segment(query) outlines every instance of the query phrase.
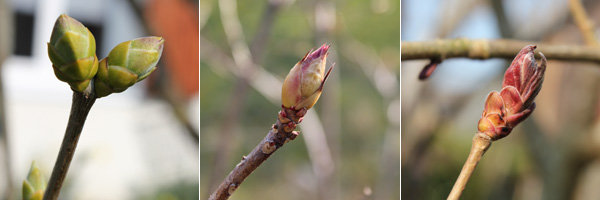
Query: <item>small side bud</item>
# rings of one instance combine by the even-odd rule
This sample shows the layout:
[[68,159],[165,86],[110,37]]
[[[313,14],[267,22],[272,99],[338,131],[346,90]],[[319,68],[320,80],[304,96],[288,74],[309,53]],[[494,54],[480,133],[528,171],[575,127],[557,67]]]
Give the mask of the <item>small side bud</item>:
[[43,198],[44,192],[46,188],[46,181],[44,177],[41,173],[40,170],[34,161],[32,163],[26,180],[23,181],[22,192],[22,194],[23,200],[40,200]]
[[288,132],[292,132],[296,127],[296,124],[294,122],[290,122],[286,124],[285,124],[283,128],[284,131],[290,133]]

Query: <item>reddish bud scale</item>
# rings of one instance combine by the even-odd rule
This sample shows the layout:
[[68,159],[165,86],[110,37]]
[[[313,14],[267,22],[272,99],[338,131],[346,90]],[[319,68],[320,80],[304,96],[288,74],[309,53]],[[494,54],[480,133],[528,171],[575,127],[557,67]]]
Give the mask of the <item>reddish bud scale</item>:
[[546,59],[542,53],[540,53],[541,59],[541,64],[537,66],[534,56],[535,45],[528,45],[519,52],[504,75],[503,87],[500,92],[493,91],[487,97],[483,113],[478,125],[478,131],[484,133],[492,138],[493,141],[507,136],[515,126],[528,117],[535,108],[534,100],[541,88],[544,76],[546,65]]

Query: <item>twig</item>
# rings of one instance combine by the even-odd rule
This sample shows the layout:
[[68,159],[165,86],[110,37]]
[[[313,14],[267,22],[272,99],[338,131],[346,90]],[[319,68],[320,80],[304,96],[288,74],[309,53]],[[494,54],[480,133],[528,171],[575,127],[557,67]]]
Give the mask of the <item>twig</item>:
[[590,46],[597,46],[600,44],[596,36],[594,29],[594,24],[589,18],[580,0],[569,0],[569,6],[575,23],[580,30],[584,38],[585,43]]
[[[477,0],[463,0],[459,1],[443,1],[440,6],[447,9],[442,9],[439,15],[437,29],[435,34],[440,38],[445,38],[449,36],[453,31],[457,29],[458,25],[466,19],[483,1]],[[430,12],[437,12],[432,10]]]
[[[201,46],[201,59],[218,66],[222,66],[231,73],[239,78],[246,77],[253,88],[270,102],[276,105],[280,105],[280,94],[274,86],[282,85],[282,81],[277,78],[259,65],[255,65],[256,69],[255,73],[247,77],[242,72],[238,67],[230,67],[232,66],[236,66],[234,59],[233,59],[224,53],[209,41],[200,36]],[[302,130],[311,129],[310,133],[303,134],[303,137],[307,140],[316,141],[310,145],[306,143],[309,154],[312,162],[320,162],[323,164],[314,164],[314,166],[330,166],[334,163],[324,134],[324,130],[322,125],[315,123],[311,120],[306,120],[304,123],[300,124]],[[309,117],[319,123],[318,115],[315,115]],[[315,147],[323,148],[319,151],[311,149]],[[311,115],[311,111],[309,110],[307,115]],[[328,170],[327,168],[322,168],[323,171]],[[312,155],[314,151],[317,155]],[[317,160],[312,160],[315,158],[320,158]]]
[[514,33],[513,34],[512,28],[508,19],[507,18],[503,4],[503,0],[490,0],[491,6],[494,12],[496,19],[498,23],[498,28],[500,32],[501,37],[504,38],[511,38]]
[[74,92],[73,94],[72,105],[68,123],[58,156],[45,192],[43,199],[46,200],[54,200],[58,198],[61,188],[71,162],[86,119],[88,114],[96,99],[93,93],[89,96],[87,96],[82,93]]
[[257,63],[260,63],[262,57],[264,52],[265,46],[270,37],[273,23],[280,9],[284,4],[284,0],[269,0],[260,22],[259,28],[250,46],[251,56],[252,54],[252,60]]
[[472,146],[468,157],[462,169],[460,174],[455,183],[447,199],[450,200],[458,200],[462,193],[469,179],[478,163],[484,154],[491,145],[492,139],[488,136],[482,133],[477,133],[474,137],[472,142]]
[[[502,39],[496,40],[487,40],[481,39],[477,40],[465,39],[454,39],[452,40],[438,40],[419,42],[402,42],[401,47],[401,60],[430,59],[466,58],[477,59],[501,58],[510,59],[514,58],[514,54],[519,51],[521,47],[534,43],[532,42]],[[547,59],[570,61],[583,61],[600,63],[600,48],[577,45],[556,45],[540,43],[535,43],[538,47],[537,51],[543,52]]]
[[282,114],[278,115],[276,123],[272,127],[267,135],[247,156],[243,156],[242,159],[212,194],[209,198],[209,200],[221,200],[228,199],[244,180],[248,176],[277,150],[290,140],[293,140],[299,134],[288,125],[289,121],[293,122],[294,126],[299,123],[296,112],[289,109],[282,108],[282,112],[291,117],[282,119]]

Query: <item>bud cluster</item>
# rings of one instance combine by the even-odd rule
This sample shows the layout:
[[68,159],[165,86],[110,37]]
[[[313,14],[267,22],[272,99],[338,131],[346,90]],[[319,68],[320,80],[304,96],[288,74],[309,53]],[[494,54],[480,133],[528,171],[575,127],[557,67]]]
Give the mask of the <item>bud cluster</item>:
[[502,138],[508,135],[515,126],[528,117],[535,108],[534,100],[541,88],[546,67],[546,59],[540,51],[541,63],[537,65],[534,55],[535,45],[528,45],[521,50],[512,62],[504,76],[502,90],[499,92],[494,91],[489,94],[486,100],[484,110],[478,124],[478,131],[489,136],[494,140]]
[[155,70],[163,49],[164,41],[161,37],[147,37],[139,38],[121,43],[112,49],[108,56],[99,61],[96,55],[96,46],[94,37],[90,31],[82,24],[78,21],[64,14],[56,20],[48,47],[48,52],[56,77],[60,80],[68,83],[73,91],[86,93],[86,95],[94,92],[97,98],[106,96],[112,93],[122,92],[137,82],[142,80]]

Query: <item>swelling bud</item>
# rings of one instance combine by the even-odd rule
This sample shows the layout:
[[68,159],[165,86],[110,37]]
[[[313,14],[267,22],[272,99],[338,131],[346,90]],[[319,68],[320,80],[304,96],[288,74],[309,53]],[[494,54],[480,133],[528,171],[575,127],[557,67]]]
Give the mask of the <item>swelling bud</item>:
[[162,37],[143,37],[121,43],[114,47],[111,51],[108,56],[100,61],[97,74],[94,83],[96,97],[100,98],[108,95],[112,93],[118,93],[125,90],[134,84],[146,78],[150,73],[154,71],[161,56],[164,44]]
[[325,73],[326,60],[328,53],[329,45],[324,44],[317,50],[307,53],[290,71],[284,81],[282,89],[282,107],[294,110],[306,109],[307,110],[313,107],[319,98],[322,92],[323,86],[328,76],[331,71],[332,67]]
[[494,140],[502,138],[508,135],[514,127],[524,120],[532,113],[535,108],[534,100],[541,88],[544,77],[547,62],[544,55],[540,52],[541,62],[538,66],[534,57],[535,45],[528,45],[521,50],[505,73],[503,81],[503,89],[499,92],[493,91],[487,97],[484,110],[478,124],[478,131],[487,135]]
[[23,200],[42,200],[46,186],[46,181],[35,162],[32,162],[28,175],[26,180],[23,181],[23,185],[22,192]]
[[47,44],[48,48],[48,53],[56,77],[60,80],[68,83],[74,91],[83,92],[87,89],[90,84],[90,80],[94,77],[97,71],[98,61],[96,54],[96,45],[94,37],[86,27],[76,20],[62,13],[58,18],[55,23],[50,40]]

